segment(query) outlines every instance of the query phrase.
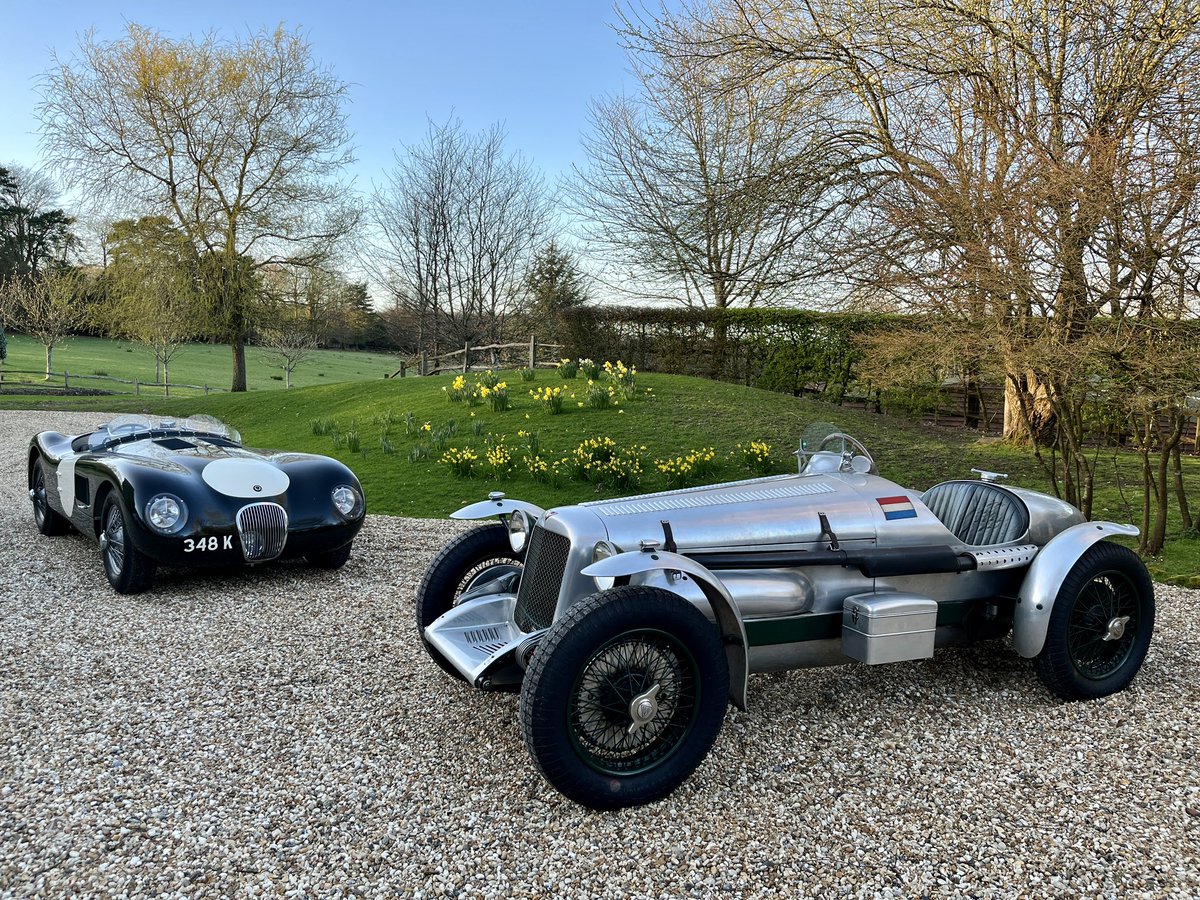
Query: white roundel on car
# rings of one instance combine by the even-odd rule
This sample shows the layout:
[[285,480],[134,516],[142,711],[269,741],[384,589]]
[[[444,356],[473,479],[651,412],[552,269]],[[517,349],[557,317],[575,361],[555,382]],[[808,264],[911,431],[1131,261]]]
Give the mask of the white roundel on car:
[[277,496],[287,490],[290,480],[286,474],[268,463],[258,460],[239,458],[228,458],[213,461],[204,468],[202,474],[203,480],[214,490],[226,496],[241,498],[263,498]]

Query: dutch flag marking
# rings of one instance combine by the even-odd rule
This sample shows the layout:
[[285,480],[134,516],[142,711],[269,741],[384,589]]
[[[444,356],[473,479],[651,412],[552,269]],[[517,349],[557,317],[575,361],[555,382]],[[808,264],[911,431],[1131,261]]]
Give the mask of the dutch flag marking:
[[917,513],[910,499],[906,496],[895,496],[897,497],[876,498],[885,516],[888,521],[900,519],[913,518],[917,517]]

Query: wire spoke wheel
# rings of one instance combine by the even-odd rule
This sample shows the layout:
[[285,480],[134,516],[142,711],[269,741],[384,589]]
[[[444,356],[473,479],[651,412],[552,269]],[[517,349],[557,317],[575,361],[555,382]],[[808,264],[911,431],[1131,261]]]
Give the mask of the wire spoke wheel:
[[1142,561],[1129,548],[1103,540],[1085,551],[1062,581],[1049,616],[1043,648],[1034,662],[1039,676],[1052,693],[1065,700],[1091,699],[1112,694],[1128,686],[1139,670],[1149,648],[1155,616],[1153,585]]
[[1138,602],[1134,587],[1121,572],[1105,572],[1096,576],[1086,585],[1077,598],[1068,625],[1068,649],[1075,666],[1084,677],[1095,679],[1106,678],[1119,668],[1127,659],[1133,647],[1137,629]]
[[105,523],[104,534],[106,538],[104,550],[107,563],[114,576],[119,576],[124,567],[126,550],[124,524],[119,508],[115,504],[110,507]]
[[[688,735],[698,714],[699,686],[696,660],[678,640],[658,630],[623,634],[598,651],[584,666],[570,697],[569,729],[582,757],[596,770],[608,774],[632,774],[657,764],[672,753]],[[643,715],[636,714],[635,707],[643,700]]]
[[553,622],[530,662],[521,690],[519,709],[525,742],[538,769],[554,787],[573,800],[595,809],[612,809],[649,803],[667,796],[691,775],[711,749],[723,720],[729,693],[729,666],[719,630],[693,604],[665,589],[641,585],[613,587],[578,601]]
[[46,486],[44,473],[40,465],[35,468],[33,483],[33,495],[32,499],[35,522],[40,530],[44,527],[48,511],[48,504],[46,492]]

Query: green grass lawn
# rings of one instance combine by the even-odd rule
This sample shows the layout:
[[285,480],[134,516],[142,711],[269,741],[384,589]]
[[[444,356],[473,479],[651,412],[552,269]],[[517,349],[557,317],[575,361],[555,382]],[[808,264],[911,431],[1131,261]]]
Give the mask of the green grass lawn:
[[[72,376],[105,375],[128,380],[155,382],[155,360],[152,352],[142,344],[91,337],[76,337],[54,350],[54,372],[68,371]],[[293,371],[293,383],[297,387],[347,381],[380,380],[400,367],[398,357],[389,354],[332,350],[317,350]],[[228,390],[231,383],[232,357],[229,345],[187,344],[171,362],[170,379],[173,384],[191,384]],[[7,360],[4,365],[4,371],[21,370],[44,372],[45,352],[41,343],[22,335],[9,335]],[[248,387],[252,390],[285,389],[283,370],[268,365],[260,348],[251,347],[246,350]],[[72,386],[106,390],[132,390],[128,387],[86,378],[72,380]],[[37,385],[39,376],[5,374],[5,382],[26,381]],[[179,388],[179,394],[191,393]]]
[[[764,441],[771,445],[774,472],[791,471],[794,450],[806,424],[827,420],[861,439],[875,456],[882,474],[909,488],[922,489],[947,478],[972,478],[972,467],[1010,473],[1010,483],[1045,490],[1048,486],[1030,454],[964,430],[940,428],[735,385],[679,376],[639,374],[636,397],[616,409],[579,408],[586,381],[562,381],[554,372],[540,372],[532,386],[563,386],[577,397],[566,397],[561,415],[551,415],[527,395],[530,385],[504,372],[514,407],[504,413],[449,402],[442,388],[450,384],[451,376],[330,384],[283,392],[253,392],[166,401],[148,398],[88,397],[34,398],[0,394],[0,406],[160,412],[178,415],[205,412],[239,427],[248,445],[318,452],[339,458],[353,468],[364,484],[371,512],[439,518],[495,489],[546,506],[669,487],[653,461],[707,447],[715,448],[717,467],[704,481],[734,480],[755,474],[730,455],[738,442]],[[522,458],[529,439],[519,432],[536,433],[544,456],[556,460],[588,438],[611,437],[623,447],[645,447],[646,471],[637,490],[621,490],[566,478],[558,486],[536,482],[526,473]],[[1100,460],[1094,517],[1124,522],[1137,520],[1139,506],[1136,456],[1107,454]],[[482,458],[489,444],[502,443],[514,451],[515,473],[502,479],[453,476],[432,443],[432,434],[453,420],[457,431],[445,446],[472,449]],[[1200,539],[1175,537],[1162,558],[1149,561],[1155,578],[1200,587]],[[1193,507],[1200,507],[1200,460],[1188,458],[1186,478]],[[315,420],[334,420],[335,433],[314,434]],[[411,462],[409,453],[423,445],[429,457]],[[350,432],[357,433],[358,453],[347,446]],[[414,434],[406,434],[404,415],[411,414]],[[395,452],[384,453],[385,433]],[[1118,489],[1118,471],[1125,490]]]

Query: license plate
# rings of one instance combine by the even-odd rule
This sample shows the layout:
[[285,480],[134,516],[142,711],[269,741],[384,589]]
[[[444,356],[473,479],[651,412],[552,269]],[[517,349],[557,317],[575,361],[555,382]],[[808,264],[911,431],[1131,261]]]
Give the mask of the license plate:
[[184,552],[190,553],[201,552],[213,552],[221,550],[234,550],[233,535],[223,535],[184,539]]

